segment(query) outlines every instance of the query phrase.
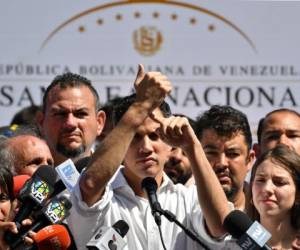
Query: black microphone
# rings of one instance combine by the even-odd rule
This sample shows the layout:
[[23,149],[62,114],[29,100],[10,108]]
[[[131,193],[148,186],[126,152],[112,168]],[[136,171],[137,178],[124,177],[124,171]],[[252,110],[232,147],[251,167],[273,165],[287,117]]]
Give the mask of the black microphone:
[[60,224],[65,218],[69,216],[70,212],[69,211],[72,206],[72,203],[65,197],[54,197],[48,202],[46,206],[44,206],[41,210],[37,212],[35,216],[35,220],[31,227],[27,230],[17,235],[17,240],[9,244],[12,249],[16,248],[16,247],[22,243],[25,236],[27,236],[28,232],[30,231],[34,231],[36,232],[45,227],[49,225],[56,224]]
[[[50,166],[43,165],[38,168],[30,179],[26,181],[26,182],[20,191],[18,196],[18,200],[21,201],[21,206],[14,220],[18,229],[22,228],[21,227],[21,223],[24,219],[28,218],[31,213],[35,210],[40,210],[50,196],[54,189],[54,185],[57,177],[55,170]],[[15,235],[11,232],[7,231],[5,234],[5,239],[7,243],[11,243],[15,241]]]
[[[81,173],[83,170],[88,164],[91,158],[92,157],[88,156],[80,159],[75,163],[75,166],[78,172]],[[58,194],[65,190],[66,188],[66,187],[62,180],[60,180],[56,182],[54,186],[54,190],[52,194],[51,193],[50,198],[54,197]]]
[[181,223],[177,220],[175,215],[171,212],[167,210],[162,209],[159,202],[158,201],[156,193],[157,189],[157,183],[153,177],[147,177],[143,179],[142,184],[142,188],[146,191],[149,201],[153,216],[154,216],[155,221],[159,227],[161,224],[161,219],[160,215],[164,215],[169,221],[173,222],[183,229],[184,232],[192,239],[201,245],[203,249],[209,250],[209,249],[202,241],[197,235],[187,228]]
[[123,220],[119,220],[111,227],[101,227],[86,245],[87,249],[92,250],[114,250],[123,249],[126,244],[126,243],[123,238],[127,233],[129,229],[129,227],[127,223]]
[[224,228],[235,238],[238,239],[237,243],[242,249],[247,250],[254,250],[258,249],[271,250],[272,248],[265,243],[271,238],[271,234],[260,224],[256,221],[254,222],[243,212],[239,210],[234,210],[228,214],[225,219],[223,224]]
[[147,194],[150,205],[156,224],[159,226],[161,225],[161,221],[160,212],[162,210],[159,202],[158,201],[156,193],[157,189],[157,184],[156,180],[152,177],[147,177],[142,180],[142,188]]

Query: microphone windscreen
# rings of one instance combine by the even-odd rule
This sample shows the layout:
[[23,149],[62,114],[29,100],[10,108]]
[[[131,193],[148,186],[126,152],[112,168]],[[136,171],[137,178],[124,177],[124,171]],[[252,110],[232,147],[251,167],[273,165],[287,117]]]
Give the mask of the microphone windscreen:
[[[78,172],[81,173],[83,170],[88,164],[91,158],[92,157],[88,156],[80,159],[75,163],[75,166]],[[52,198],[53,197],[60,193],[66,189],[66,186],[62,180],[61,179],[57,181],[54,186],[54,191],[51,195],[50,197]]]
[[242,235],[246,233],[248,229],[253,223],[249,217],[243,212],[239,210],[234,210],[228,214],[224,220],[223,226],[233,237],[238,239],[238,238],[242,237]]
[[57,225],[52,225],[45,227],[37,232],[33,238],[39,250],[64,250],[68,248],[71,244],[71,240],[67,230],[63,225],[55,224]]
[[142,189],[150,190],[156,192],[158,186],[156,180],[152,177],[147,177],[143,179],[142,182]]
[[19,193],[19,192],[22,188],[27,180],[31,178],[29,175],[16,175],[18,176],[14,176],[13,179],[14,189],[14,193],[15,197],[17,197]]
[[120,234],[123,239],[124,237],[127,233],[129,229],[129,227],[127,223],[123,220],[120,220],[116,222],[112,227]]
[[81,173],[83,169],[87,166],[91,159],[91,156],[86,156],[88,157],[84,157],[78,160],[75,164],[75,166],[78,172]]
[[55,183],[57,178],[57,174],[53,166],[46,165],[42,165],[36,170],[32,177],[33,179],[36,175],[37,176],[41,179],[47,181],[47,182],[50,186],[54,186]]

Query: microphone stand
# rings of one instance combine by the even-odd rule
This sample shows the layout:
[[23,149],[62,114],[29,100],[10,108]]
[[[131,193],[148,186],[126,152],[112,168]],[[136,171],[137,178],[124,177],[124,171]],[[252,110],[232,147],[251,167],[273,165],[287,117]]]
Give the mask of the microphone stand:
[[208,246],[207,246],[200,240],[198,236],[189,229],[186,227],[176,219],[176,216],[171,212],[167,210],[161,209],[163,208],[158,208],[156,207],[155,209],[159,214],[164,216],[171,222],[173,222],[179,226],[191,239],[195,241],[205,249],[208,250],[210,250]]

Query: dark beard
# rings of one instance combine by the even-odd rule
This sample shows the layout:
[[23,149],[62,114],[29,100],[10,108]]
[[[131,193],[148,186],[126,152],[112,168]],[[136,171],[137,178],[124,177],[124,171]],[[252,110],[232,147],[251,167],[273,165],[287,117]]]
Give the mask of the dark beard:
[[238,188],[237,188],[233,186],[230,190],[224,190],[225,193],[228,200],[231,201],[235,198],[236,194],[237,194]]
[[193,173],[188,173],[188,174],[180,176],[178,179],[178,183],[180,183],[184,185],[185,185],[187,181],[191,178],[192,174]]
[[84,145],[82,145],[79,147],[75,149],[70,149],[66,147],[67,146],[61,144],[57,144],[56,148],[57,152],[58,152],[63,155],[67,158],[75,158],[79,156],[85,152],[86,148]]

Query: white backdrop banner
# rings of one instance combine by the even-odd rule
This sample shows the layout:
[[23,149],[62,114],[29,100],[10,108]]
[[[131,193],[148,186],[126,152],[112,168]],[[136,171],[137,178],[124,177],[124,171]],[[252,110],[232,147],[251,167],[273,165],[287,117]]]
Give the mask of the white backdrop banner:
[[174,112],[186,114],[193,118],[214,104],[231,105],[247,114],[254,132],[258,120],[271,110],[283,107],[300,111],[300,35],[298,26],[300,22],[300,2],[272,1],[238,1],[160,0],[135,0],[96,1],[79,0],[49,1],[28,0],[24,1],[6,1],[1,3],[0,14],[0,126],[8,124],[16,111],[31,104],[41,104],[42,96],[47,86],[56,75],[69,71],[81,74],[92,80],[100,95],[102,103],[117,96],[122,96],[131,93],[138,63],[143,63],[147,71],[160,71],[166,74],[173,83],[174,89],[168,100]]

